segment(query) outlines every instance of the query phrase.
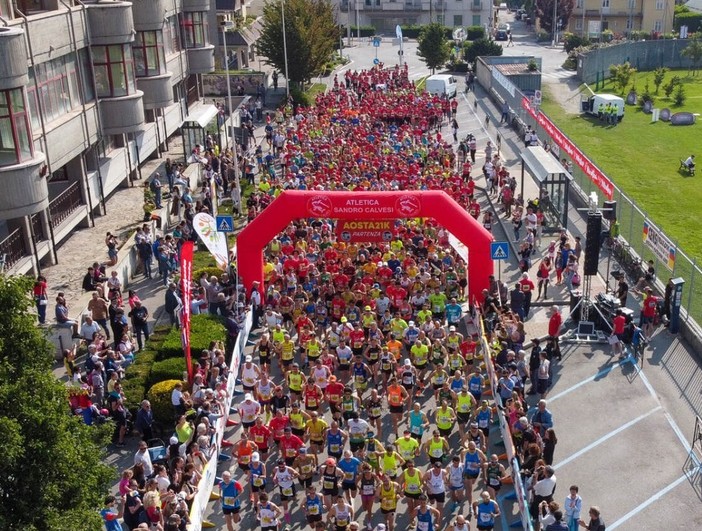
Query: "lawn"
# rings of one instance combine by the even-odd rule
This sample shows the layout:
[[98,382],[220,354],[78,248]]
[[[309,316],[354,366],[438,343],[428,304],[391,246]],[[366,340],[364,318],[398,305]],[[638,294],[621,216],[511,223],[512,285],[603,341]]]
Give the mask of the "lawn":
[[[665,122],[651,123],[651,116],[645,114],[637,107],[627,106],[624,120],[618,126],[606,126],[595,119],[566,113],[554,99],[546,93],[542,109],[627,195],[635,200],[643,211],[692,259],[702,259],[702,239],[696,237],[693,228],[702,225],[702,211],[699,207],[702,191],[697,177],[688,178],[678,171],[680,159],[685,159],[691,154],[700,155],[700,139],[702,135],[702,121],[690,126],[673,126]],[[690,77],[686,71],[668,72],[658,95],[654,95],[654,107],[662,109],[668,107],[673,113],[679,111],[702,112],[702,75]],[[672,101],[666,98],[662,88],[673,75],[681,76],[688,100],[679,108]],[[648,79],[651,92],[655,91],[652,72],[637,73],[635,84],[640,96]],[[610,84],[599,92],[618,93]],[[642,220],[635,219],[634,232],[640,229]],[[623,223],[623,232],[629,228]],[[640,238],[630,243],[640,243]]]

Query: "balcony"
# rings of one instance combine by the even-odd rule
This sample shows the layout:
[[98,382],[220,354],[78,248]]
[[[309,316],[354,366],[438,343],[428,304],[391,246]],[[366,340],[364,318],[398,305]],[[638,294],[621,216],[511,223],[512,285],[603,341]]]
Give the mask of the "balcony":
[[173,95],[171,83],[172,73],[168,72],[165,74],[156,76],[144,77],[140,77],[136,78],[137,86],[143,93],[143,104],[145,109],[165,108],[173,103]]
[[210,0],[183,0],[183,12],[208,12],[210,9]]
[[[77,209],[82,206],[83,202],[81,191],[78,183],[74,182],[65,190],[49,203],[49,211],[51,227],[55,229],[69,217]],[[35,227],[34,232],[38,234]]]
[[0,196],[0,216],[4,219],[17,218],[37,213],[47,208],[49,195],[47,181],[44,174],[45,158],[43,153],[35,151],[33,159],[17,164],[0,167],[0,186],[4,192]]
[[8,235],[9,236],[0,242],[0,263],[3,266],[0,271],[8,271],[22,258],[27,254],[25,251],[24,243],[20,229],[16,229]]
[[215,68],[214,45],[209,45],[198,48],[191,48],[187,49],[188,65],[188,72],[191,74],[202,74],[211,73]]
[[144,121],[143,92],[137,90],[136,93],[125,96],[112,98],[105,98],[100,100],[100,109],[104,134],[111,135],[115,135],[133,132],[140,130]]
[[23,30],[9,27],[0,27],[0,90],[12,89],[23,86],[28,84],[27,53]]
[[91,38],[91,45],[105,45],[131,43],[134,39],[134,22],[132,10],[132,4],[129,2],[101,2],[99,3],[86,4]]
[[167,0],[131,0],[133,5],[132,9],[135,27],[136,31],[157,31],[162,29],[163,25],[164,14],[173,3]]

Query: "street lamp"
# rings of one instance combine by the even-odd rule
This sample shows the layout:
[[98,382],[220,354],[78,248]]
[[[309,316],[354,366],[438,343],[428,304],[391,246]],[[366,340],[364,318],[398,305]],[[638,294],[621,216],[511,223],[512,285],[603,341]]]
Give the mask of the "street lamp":
[[552,46],[555,47],[557,43],[558,39],[557,32],[558,31],[557,26],[557,18],[558,0],[555,0],[554,2],[553,21],[552,19],[553,31],[553,39]]
[[285,12],[285,4],[284,0],[281,0],[281,9],[282,23],[283,37],[284,57],[284,61],[286,84],[286,96],[288,100],[290,95],[289,88],[290,84],[288,74],[288,59],[286,37]]
[[[237,212],[240,216],[242,212],[241,198],[240,175],[238,156],[238,150],[236,140],[234,133],[233,122],[232,118],[233,114],[231,90],[230,72],[227,51],[227,46],[225,30],[225,24],[222,24],[223,50],[224,50],[226,74],[227,86],[227,94],[228,100],[227,105],[229,112],[229,126],[231,130],[232,139],[231,137],[235,180],[235,185],[237,190],[238,200]],[[216,197],[212,200],[217,201]]]

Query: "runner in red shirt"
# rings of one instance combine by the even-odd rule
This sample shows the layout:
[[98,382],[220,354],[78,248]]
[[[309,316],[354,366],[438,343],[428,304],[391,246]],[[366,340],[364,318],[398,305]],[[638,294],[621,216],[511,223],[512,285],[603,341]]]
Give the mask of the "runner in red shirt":
[[303,388],[303,396],[306,410],[313,411],[318,411],[324,396],[322,390],[315,382],[314,378],[310,376]]
[[289,426],[284,429],[284,434],[279,443],[280,452],[284,457],[287,466],[292,466],[293,463],[298,454],[298,450],[304,445],[303,441],[297,436],[292,434],[292,430]]
[[254,426],[250,427],[249,433],[251,438],[258,448],[259,453],[264,462],[267,458],[269,444],[272,437],[273,433],[263,422],[260,416],[257,417]]
[[275,442],[279,445],[282,438],[284,434],[284,429],[290,425],[289,417],[285,415],[282,409],[278,409],[280,410],[276,410],[275,416],[271,419],[268,426],[273,433],[273,438]]
[[329,376],[329,382],[325,391],[326,399],[329,403],[333,419],[338,421],[341,417],[341,407],[340,409],[344,388],[344,384],[338,381],[336,375]]

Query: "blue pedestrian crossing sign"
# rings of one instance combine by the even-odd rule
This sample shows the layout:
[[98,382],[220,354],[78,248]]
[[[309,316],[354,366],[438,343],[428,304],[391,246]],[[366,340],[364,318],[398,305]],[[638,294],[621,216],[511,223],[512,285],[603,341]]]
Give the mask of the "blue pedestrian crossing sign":
[[507,241],[503,241],[501,242],[491,242],[491,260],[509,260],[509,246]]
[[218,215],[216,218],[216,226],[218,232],[233,232],[233,216],[229,215]]
[[381,43],[381,39],[378,37],[374,37],[373,42],[373,46],[377,48],[378,47],[380,47]]

